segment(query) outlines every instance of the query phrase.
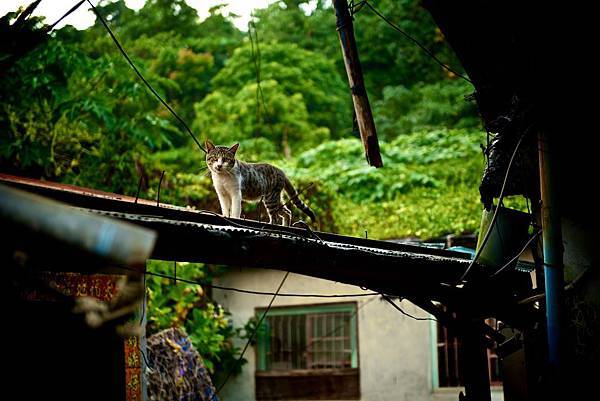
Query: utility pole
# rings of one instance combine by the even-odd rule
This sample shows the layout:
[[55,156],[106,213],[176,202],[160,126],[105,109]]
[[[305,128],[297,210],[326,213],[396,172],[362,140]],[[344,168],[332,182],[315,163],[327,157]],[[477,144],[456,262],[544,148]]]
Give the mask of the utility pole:
[[357,123],[365,151],[365,155],[370,166],[382,167],[383,165],[374,121],[367,94],[355,39],[352,18],[350,14],[347,0],[333,0],[333,6],[335,10],[336,18],[336,27],[338,34],[342,51],[343,58],[351,91]]

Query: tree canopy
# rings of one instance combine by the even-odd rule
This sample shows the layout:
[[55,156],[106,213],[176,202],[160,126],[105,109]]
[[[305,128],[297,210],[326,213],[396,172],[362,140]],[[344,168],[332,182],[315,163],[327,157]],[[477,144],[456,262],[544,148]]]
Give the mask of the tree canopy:
[[[139,11],[130,10],[123,0],[102,3],[98,8],[142,73],[163,98],[187,121],[199,139],[209,138],[220,144],[242,143],[238,154],[243,160],[270,162],[284,169],[298,188],[314,183],[302,196],[317,213],[320,229],[362,236],[367,229],[371,238],[419,237],[425,239],[452,233],[473,232],[478,228],[479,210],[477,187],[483,162],[478,144],[485,140],[474,104],[464,98],[473,91],[470,85],[447,71],[364,6],[353,16],[358,46],[381,143],[385,168],[378,170],[367,167],[360,142],[352,128],[352,105],[335,27],[335,16],[327,1],[282,0],[254,12],[250,33],[239,31],[221,6],[214,7],[204,21],[184,0],[148,0]],[[7,71],[0,71],[0,169],[5,172],[69,183],[131,195],[135,194],[140,175],[144,178],[141,197],[155,198],[160,172],[166,171],[161,200],[179,205],[219,211],[217,199],[204,168],[204,157],[178,121],[152,96],[115,47],[99,21],[81,32],[69,25],[52,33],[51,38],[23,57]],[[227,339],[243,333],[230,327],[225,313],[204,294],[181,286],[172,293],[160,279],[152,280],[150,323],[155,330],[186,320],[186,327],[213,372],[230,363],[236,352]],[[380,0],[376,8],[454,69],[460,67],[437,27],[416,0]],[[213,277],[213,267],[199,265],[197,278]],[[256,206],[245,207],[246,216],[256,216]],[[151,267],[161,271],[169,267],[158,262]],[[212,322],[206,313],[220,318]]]

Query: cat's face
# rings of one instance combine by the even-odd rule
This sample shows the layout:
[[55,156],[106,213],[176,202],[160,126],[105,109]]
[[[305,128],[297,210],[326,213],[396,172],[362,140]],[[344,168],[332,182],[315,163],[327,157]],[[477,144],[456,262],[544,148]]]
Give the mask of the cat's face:
[[240,144],[236,144],[230,147],[220,146],[215,146],[208,140],[206,140],[205,145],[207,151],[206,156],[206,162],[210,171],[217,173],[228,173],[235,167],[235,154]]

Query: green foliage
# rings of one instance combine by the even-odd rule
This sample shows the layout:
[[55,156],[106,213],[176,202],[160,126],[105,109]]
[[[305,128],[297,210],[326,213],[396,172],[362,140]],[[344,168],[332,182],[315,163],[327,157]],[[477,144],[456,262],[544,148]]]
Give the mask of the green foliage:
[[339,39],[332,29],[335,24],[335,18],[333,10],[324,4],[323,0],[318,0],[310,13],[306,11],[306,6],[310,1],[284,1],[274,2],[264,9],[255,10],[256,25],[260,34],[259,38],[261,42],[295,43],[302,48],[323,54],[329,59],[334,60],[339,72],[345,74],[341,57]]
[[304,174],[308,174],[327,182],[336,192],[345,194],[355,201],[363,200],[376,201],[393,199],[397,194],[407,193],[415,188],[438,188],[448,181],[454,184],[457,180],[477,179],[476,176],[467,177],[463,175],[459,178],[454,176],[451,171],[444,167],[457,160],[462,164],[480,150],[475,139],[478,135],[464,130],[437,130],[421,134],[419,133],[400,137],[390,143],[380,142],[385,168],[379,169],[370,168],[364,163],[362,146],[358,141],[351,139],[327,142],[300,155],[297,160],[297,166],[304,169]]
[[[215,73],[215,61],[212,53],[195,51],[189,47],[181,45],[182,39],[171,32],[165,32],[149,37],[143,36],[130,45],[130,53],[137,56],[143,60],[150,60],[146,63],[148,76],[153,77],[152,82],[157,83],[163,91],[163,95],[171,104],[187,121],[193,117],[193,104],[208,94],[210,90],[210,79]],[[161,115],[169,116],[165,112],[161,111]]]
[[373,238],[390,238],[413,237],[428,238],[448,233],[459,233],[477,230],[479,220],[477,187],[483,162],[478,145],[483,136],[475,131],[438,129],[434,131],[401,136],[390,142],[380,142],[385,168],[374,169],[365,165],[362,146],[358,141],[349,139],[327,142],[300,155],[292,171],[295,176],[316,179],[323,183],[336,194],[332,205],[333,218],[340,231],[348,234],[362,236],[366,228]]
[[[101,15],[112,25],[120,38],[126,41],[144,36],[150,37],[161,33],[168,32],[181,35],[200,36],[201,32],[198,21],[198,16],[196,10],[188,5],[184,0],[147,0],[141,10],[135,11],[128,8],[124,0],[100,4],[96,6]],[[104,32],[100,21],[97,18],[94,27],[99,33]]]
[[79,171],[79,160],[89,154],[94,154],[96,150],[94,144],[100,137],[100,132],[89,132],[83,123],[71,120],[63,114],[56,118],[48,102],[44,101],[38,104],[33,104],[31,108],[21,113],[8,104],[4,111],[9,124],[5,135],[0,142],[0,157],[19,169],[32,171],[49,178],[61,177],[65,174]]
[[[183,327],[190,337],[191,341],[202,357],[207,368],[211,373],[220,372],[226,372],[231,368],[235,367],[235,354],[240,351],[235,348],[230,340],[234,337],[239,335],[239,330],[233,328],[228,313],[219,305],[210,299],[202,286],[181,282],[175,283],[170,279],[154,276],[147,276],[148,298],[147,325],[147,334],[150,335],[164,329],[172,327]],[[182,279],[192,281],[200,281],[210,283],[219,270],[203,264],[189,263],[178,263],[177,276]],[[152,273],[173,276],[174,263],[151,260],[147,264],[147,270]]]
[[[384,87],[402,85],[408,87],[420,82],[435,82],[455,77],[450,73],[443,69],[419,48],[406,38],[392,29],[365,6],[355,18],[354,26],[362,64],[366,76],[367,86],[378,99]],[[380,0],[372,3],[377,9],[391,21],[417,40],[434,54],[443,62],[461,71],[460,65],[431,16],[416,0]]]
[[434,190],[426,189],[416,189],[408,193],[399,195],[392,201],[386,201],[375,204],[371,203],[341,202],[336,205],[335,216],[341,223],[342,229],[350,235],[362,236],[367,229],[370,238],[432,238],[451,233],[463,233],[474,232],[478,228],[481,214],[481,208],[478,198],[478,192],[476,188],[465,186],[457,186],[448,190],[452,192],[443,192],[438,189]]
[[453,128],[476,128],[481,125],[474,102],[465,100],[465,96],[473,92],[473,86],[461,80],[453,80],[451,81],[441,81],[431,84],[419,83],[410,88],[403,86],[385,87],[383,91],[383,99],[375,102],[374,109],[378,131],[381,137],[389,140],[401,135],[419,131],[425,131],[440,127]]
[[[351,115],[348,107],[350,98],[343,82],[337,73],[333,63],[321,54],[303,49],[294,43],[270,43],[260,42],[260,72],[261,80],[266,83],[271,81],[280,88],[280,93],[289,97],[294,97],[304,102],[304,108],[308,114],[308,121],[318,127],[327,127],[332,132],[336,132],[348,123],[344,123]],[[253,67],[254,59],[250,43],[236,49],[226,65],[213,79],[213,86],[218,87],[220,92],[227,96],[235,96],[244,89],[248,90],[248,86],[256,82],[256,71]],[[267,109],[264,113],[267,124],[272,117],[270,107],[273,100],[265,90],[264,98]]]
[[[209,137],[218,144],[240,143],[238,155],[242,160],[273,163],[286,171],[303,198],[317,214],[319,229],[362,237],[367,229],[371,238],[428,237],[477,230],[480,214],[478,186],[483,163],[478,144],[483,138],[473,104],[463,100],[473,89],[447,72],[364,7],[354,18],[360,55],[381,141],[384,169],[368,168],[360,140],[351,134],[352,108],[331,7],[321,0],[309,11],[304,0],[282,0],[254,13],[260,47],[240,33],[220,6],[212,8],[208,18],[199,22],[196,11],[184,1],[150,0],[138,12],[128,8],[123,0],[97,6],[144,76],[192,127],[199,138]],[[53,33],[51,39],[23,57],[9,71],[0,71],[0,171],[135,195],[140,175],[145,178],[140,196],[155,200],[161,171],[167,171],[161,187],[161,202],[218,212],[219,205],[201,153],[179,124],[140,82],[114,45],[98,21],[83,32],[68,26]],[[225,373],[239,352],[232,344],[232,338],[248,334],[233,327],[227,313],[199,287],[151,277],[148,316],[149,332],[176,325],[184,327],[214,374]],[[413,0],[380,0],[375,6],[454,68],[458,64],[429,15]],[[179,277],[210,281],[219,271],[205,264],[180,265]],[[266,217],[258,205],[243,205],[246,218]],[[151,261],[149,269],[170,275],[172,263]],[[259,48],[261,92],[256,83]],[[28,28],[38,29],[41,20],[35,19]],[[521,200],[509,201],[523,208]]]
[[[284,87],[274,80],[262,82],[262,90],[268,102],[268,108],[264,111],[264,119],[257,119],[256,84],[250,83],[231,96],[224,92],[216,91],[209,95],[200,103],[196,106],[197,118],[195,122],[195,127],[209,138],[219,143],[234,143],[244,139],[263,138],[275,145],[277,150],[288,157],[292,154],[306,149],[329,138],[329,129],[322,127],[316,127],[310,122],[310,118],[302,93],[286,94]],[[308,132],[312,133],[309,138],[304,135]]]

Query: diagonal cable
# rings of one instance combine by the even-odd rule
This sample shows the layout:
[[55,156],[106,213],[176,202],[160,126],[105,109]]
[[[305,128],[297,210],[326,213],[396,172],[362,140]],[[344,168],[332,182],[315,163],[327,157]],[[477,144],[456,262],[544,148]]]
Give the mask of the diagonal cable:
[[96,15],[104,27],[119,50],[136,74],[154,95],[171,113],[183,126],[199,148],[205,153],[207,152],[197,139],[187,124],[158,93],[144,77],[128,55],[110,28],[105,20],[90,0],[87,0]]

